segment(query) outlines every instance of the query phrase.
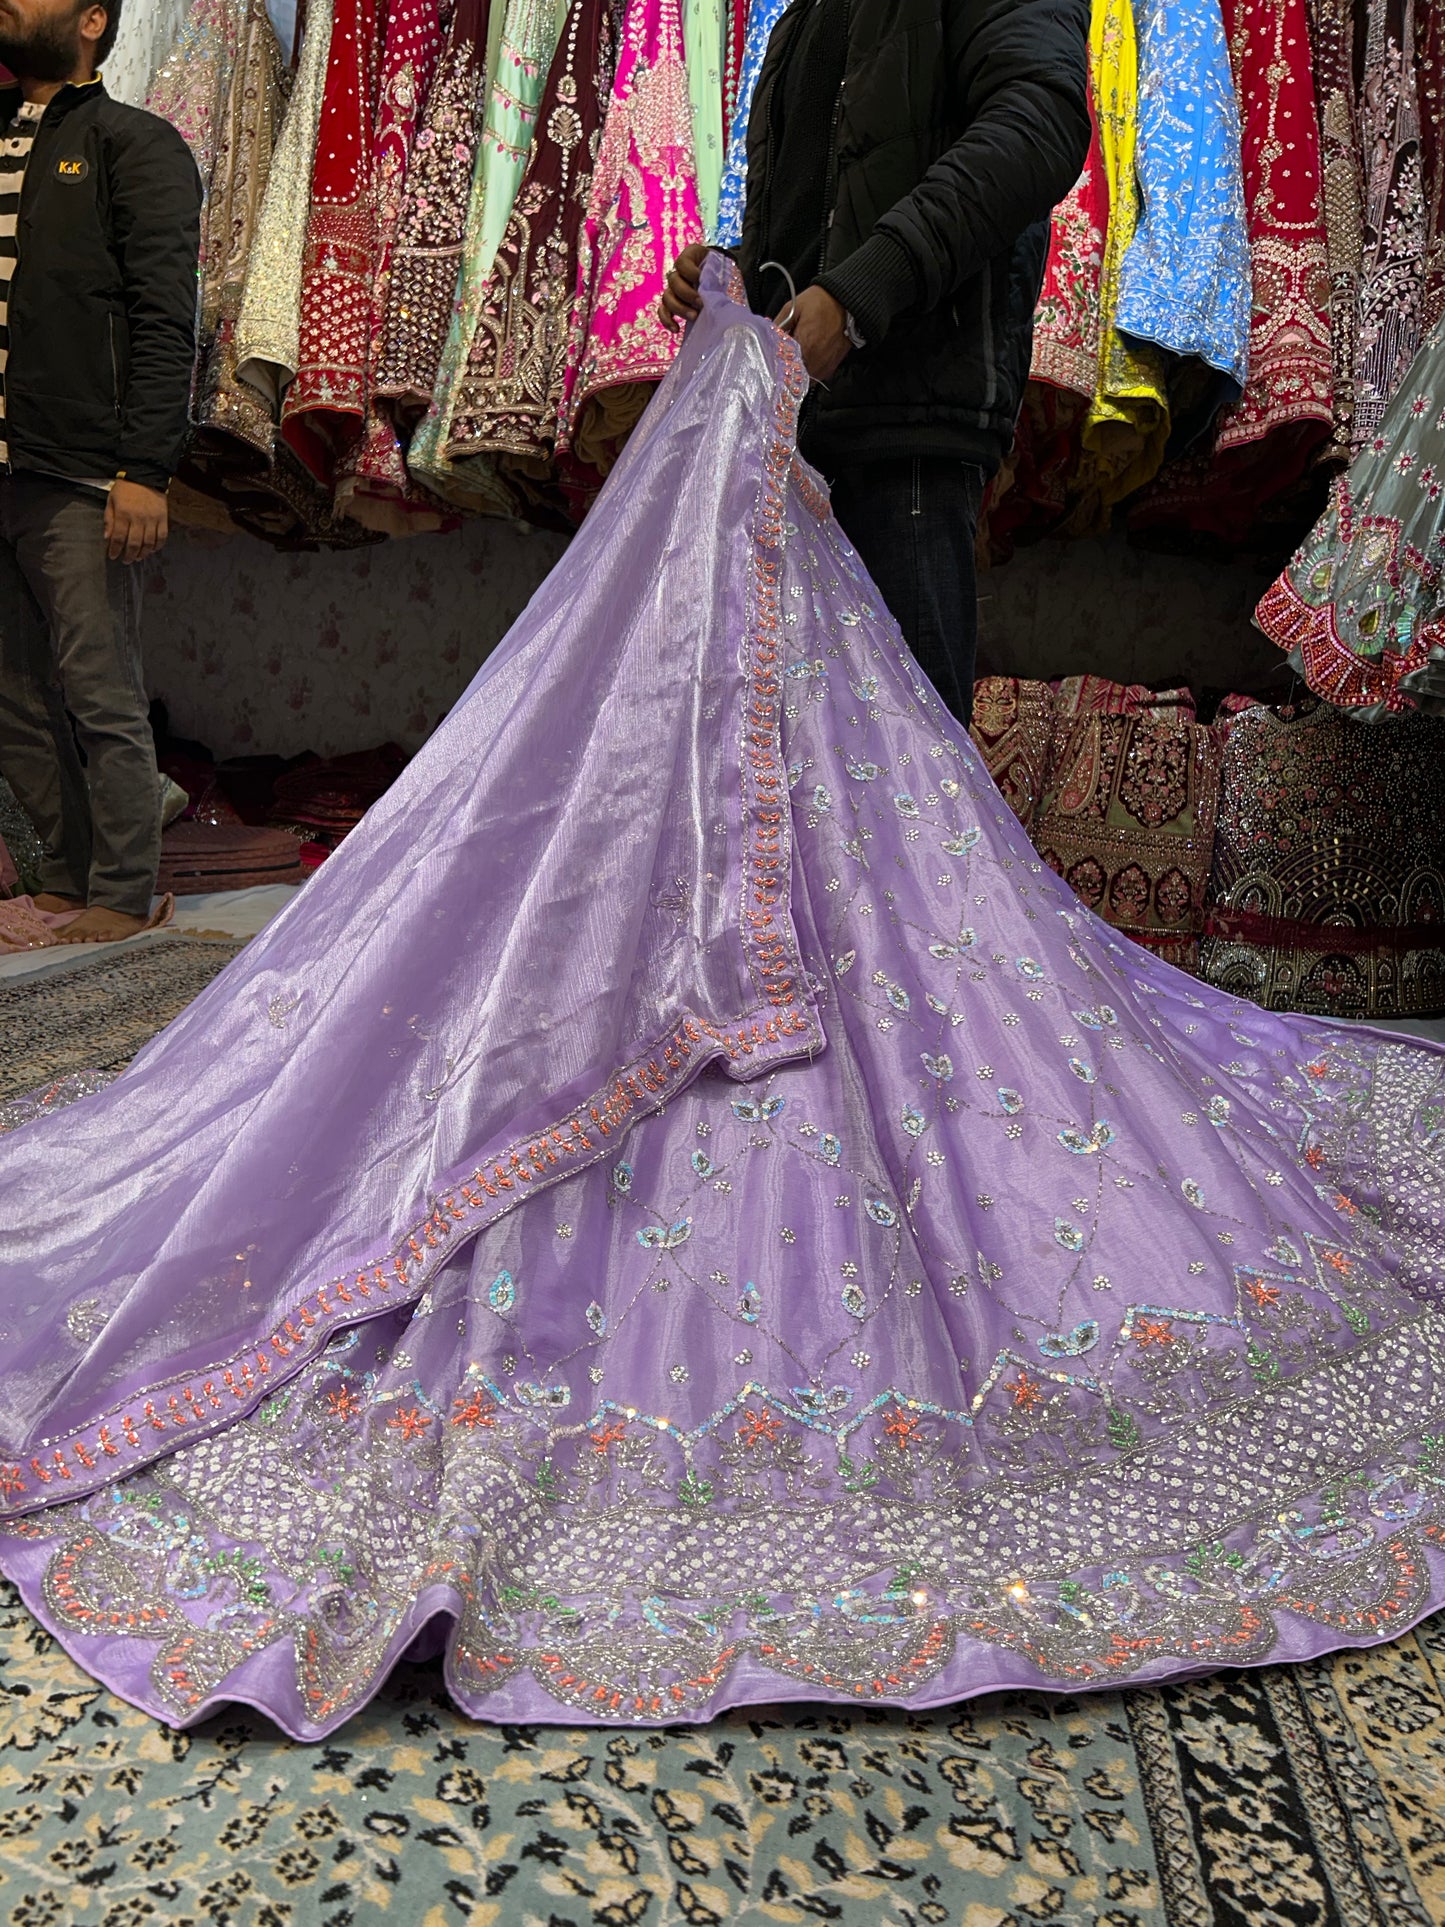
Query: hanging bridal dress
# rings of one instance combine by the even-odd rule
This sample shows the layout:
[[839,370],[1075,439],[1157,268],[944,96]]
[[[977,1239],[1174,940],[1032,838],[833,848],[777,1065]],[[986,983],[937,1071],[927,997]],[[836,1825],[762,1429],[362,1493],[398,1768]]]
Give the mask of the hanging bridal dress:
[[1072,1691],[1377,1642],[1445,1599],[1445,1249],[1440,1228],[1445,1054],[1409,1040],[1268,1013],[1201,986],[1113,934],[1041,864],[964,737],[917,675],[792,439],[806,383],[794,345],[741,307],[732,270],[714,256],[700,320],[570,551],[440,731],[303,893],[117,1081],[62,1109],[71,1086],[10,1107],[0,1153],[0,1561],[36,1615],[110,1688],[174,1724],[247,1701],[298,1737],[335,1729],[422,1638],[442,1643],[457,1702],[487,1719],[663,1723],[786,1698],[923,1706],[1005,1686]]

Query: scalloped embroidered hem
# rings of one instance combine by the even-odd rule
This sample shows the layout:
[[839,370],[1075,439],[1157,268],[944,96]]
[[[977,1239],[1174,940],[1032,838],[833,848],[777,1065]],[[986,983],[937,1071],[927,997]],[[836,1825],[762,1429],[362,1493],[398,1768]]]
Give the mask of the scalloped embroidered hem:
[[[732,1706],[791,1698],[929,1706],[1009,1686],[1075,1692],[1226,1666],[1293,1661],[1397,1636],[1427,1613],[1445,1581],[1445,1379],[1420,1387],[1420,1335],[1440,1344],[1441,1320],[1433,1314],[1383,1339],[1371,1371],[1352,1359],[1313,1399],[1292,1379],[1184,1436],[1124,1448],[1111,1468],[1029,1495],[991,1484],[960,1504],[919,1496],[917,1485],[940,1482],[959,1415],[890,1391],[848,1420],[748,1385],[677,1447],[669,1502],[621,1491],[598,1508],[589,1459],[620,1468],[637,1439],[669,1435],[670,1421],[611,1405],[589,1422],[572,1466],[556,1465],[546,1488],[507,1445],[520,1408],[495,1386],[461,1387],[448,1422],[420,1407],[320,1397],[331,1371],[313,1367],[288,1412],[78,1504],[3,1528],[0,1566],[68,1651],[120,1696],[169,1723],[192,1724],[232,1702],[257,1706],[295,1739],[321,1739],[359,1711],[435,1620],[445,1619],[448,1689],[471,1716],[499,1721],[596,1719],[633,1725],[707,1719]],[[368,1440],[350,1476],[373,1495],[350,1529],[381,1525],[387,1559],[332,1517],[302,1556],[255,1529],[243,1491],[280,1490],[292,1465],[319,1463],[313,1428],[338,1419]],[[1293,1482],[1316,1454],[1308,1439],[1342,1441],[1353,1409],[1389,1379],[1432,1408],[1424,1437],[1379,1437],[1383,1456],[1327,1461],[1308,1490]],[[797,1436],[838,1449],[829,1491],[725,1512],[722,1486],[748,1461],[777,1470]],[[461,1522],[462,1495],[530,1487],[529,1557]],[[1184,1546],[1168,1502],[1191,1449],[1199,1489],[1226,1496]],[[1017,1517],[1030,1498],[1050,1546],[1026,1559],[988,1548],[989,1521]],[[652,1540],[675,1584],[649,1593],[641,1574],[605,1577],[619,1549]],[[1103,1564],[1057,1565],[1122,1514],[1131,1486],[1140,1504]],[[735,1422],[739,1452],[699,1472],[697,1447]],[[415,1538],[402,1544],[377,1515],[400,1485]],[[1252,1457],[1269,1463],[1244,1492],[1237,1467]],[[1080,1524],[1062,1536],[1048,1522],[1060,1506]],[[342,1387],[366,1380],[357,1360]]]

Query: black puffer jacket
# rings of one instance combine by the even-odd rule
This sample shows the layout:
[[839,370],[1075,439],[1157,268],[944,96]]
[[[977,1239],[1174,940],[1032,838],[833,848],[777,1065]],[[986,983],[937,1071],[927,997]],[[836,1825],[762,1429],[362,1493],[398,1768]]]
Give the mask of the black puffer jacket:
[[[195,341],[201,183],[191,152],[175,128],[156,116],[110,99],[99,80],[61,88],[45,109],[26,165],[19,208],[17,259],[10,289],[5,401],[10,467],[81,479],[108,480],[119,475],[159,490],[167,486],[185,439]],[[0,127],[14,117],[19,89],[0,86]]]
[[[847,67],[834,112],[824,218],[818,238],[819,280],[850,311],[868,345],[850,354],[826,391],[812,390],[799,436],[806,454],[826,471],[869,460],[918,455],[955,458],[995,469],[1010,445],[1030,361],[1032,316],[1047,250],[1047,216],[1079,177],[1090,140],[1087,88],[1088,0],[847,0]],[[739,260],[755,304],[762,260],[797,258],[796,239],[767,233],[768,184],[774,145],[773,93],[809,0],[794,0],[772,34],[749,124],[747,205]]]

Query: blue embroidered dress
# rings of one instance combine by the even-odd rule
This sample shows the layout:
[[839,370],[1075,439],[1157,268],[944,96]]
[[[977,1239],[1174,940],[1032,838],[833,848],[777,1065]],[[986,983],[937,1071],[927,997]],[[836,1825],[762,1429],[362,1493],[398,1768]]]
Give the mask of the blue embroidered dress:
[[1141,203],[1138,227],[1124,262],[1116,325],[1120,330],[1182,356],[1194,356],[1227,377],[1237,396],[1245,388],[1251,305],[1250,254],[1244,203],[1240,122],[1219,0],[1134,0],[1141,64],[1137,157]]
[[785,10],[789,0],[753,0],[749,10],[735,114],[730,132],[727,160],[720,189],[718,218],[711,239],[715,246],[727,248],[740,244],[747,187],[747,134],[751,109],[768,42],[774,27]]

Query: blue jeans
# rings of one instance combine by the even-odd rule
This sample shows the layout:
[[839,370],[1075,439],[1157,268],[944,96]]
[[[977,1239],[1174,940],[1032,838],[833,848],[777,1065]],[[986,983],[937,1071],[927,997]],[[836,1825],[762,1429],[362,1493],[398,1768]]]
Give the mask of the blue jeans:
[[948,709],[966,726],[971,716],[978,623],[975,542],[985,477],[979,467],[956,461],[916,457],[864,464],[838,471],[832,482],[832,503],[839,525],[861,557],[915,657]]

